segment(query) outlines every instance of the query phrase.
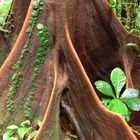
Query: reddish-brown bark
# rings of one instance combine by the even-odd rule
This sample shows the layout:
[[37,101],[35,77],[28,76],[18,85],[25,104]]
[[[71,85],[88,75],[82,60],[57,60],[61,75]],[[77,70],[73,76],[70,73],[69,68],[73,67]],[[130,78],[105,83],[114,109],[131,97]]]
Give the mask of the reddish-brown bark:
[[[110,71],[115,67],[119,66],[125,70],[127,78],[127,87],[135,87],[140,89],[138,83],[139,79],[135,78],[135,73],[139,75],[139,61],[137,53],[133,48],[127,49],[125,45],[129,42],[136,42],[139,46],[139,38],[131,35],[127,32],[113,13],[106,0],[60,0],[55,1],[51,0],[45,0],[48,4],[44,14],[39,18],[38,23],[41,22],[48,27],[50,35],[51,45],[48,51],[45,62],[41,69],[40,77],[38,81],[33,80],[33,68],[29,65],[34,63],[36,54],[39,47],[38,37],[36,36],[37,30],[35,29],[32,38],[32,44],[30,50],[33,54],[26,57],[24,66],[20,69],[24,74],[24,76],[19,87],[15,98],[16,108],[15,112],[11,114],[7,111],[5,100],[9,88],[8,85],[10,75],[14,73],[12,69],[13,64],[16,63],[24,44],[25,44],[27,36],[25,32],[28,27],[28,24],[32,9],[32,0],[23,26],[15,44],[7,59],[0,70],[0,90],[3,94],[0,98],[0,123],[18,123],[25,119],[23,113],[23,104],[27,98],[33,81],[38,84],[32,107],[33,119],[42,118],[43,121],[38,133],[34,139],[35,140],[40,140],[41,138],[51,140],[59,140],[64,139],[67,130],[75,133],[82,140],[117,140],[121,139],[126,140],[134,140],[139,139],[139,133],[132,130],[122,117],[107,110],[102,104],[97,95],[98,95],[94,88],[93,82],[98,79],[103,79],[108,81]],[[136,122],[138,116],[134,114],[133,122]],[[49,135],[43,135],[43,131],[48,130]],[[73,126],[74,127],[69,127],[69,123]]]

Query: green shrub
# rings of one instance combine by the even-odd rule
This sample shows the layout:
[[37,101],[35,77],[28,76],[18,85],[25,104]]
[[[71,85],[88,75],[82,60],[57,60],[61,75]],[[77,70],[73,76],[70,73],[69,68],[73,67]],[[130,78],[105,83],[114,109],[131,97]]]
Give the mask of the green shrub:
[[112,98],[104,98],[102,99],[102,103],[111,111],[123,115],[126,121],[130,121],[131,110],[132,111],[139,111],[140,109],[140,99],[138,97],[139,91],[135,89],[131,88],[125,89],[123,93],[121,94],[122,91],[124,86],[126,83],[126,77],[124,72],[119,68],[116,68],[112,70],[110,77],[110,79],[112,83],[113,87],[111,87],[111,85],[105,81],[101,80],[96,81],[95,84],[96,88],[103,94]]

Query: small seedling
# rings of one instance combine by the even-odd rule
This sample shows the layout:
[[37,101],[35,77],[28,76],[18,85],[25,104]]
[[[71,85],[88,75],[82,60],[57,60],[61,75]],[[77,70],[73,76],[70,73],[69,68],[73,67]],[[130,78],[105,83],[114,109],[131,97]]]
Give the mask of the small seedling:
[[112,98],[104,98],[102,99],[102,103],[111,111],[122,115],[125,119],[127,122],[131,120],[130,119],[131,111],[139,111],[140,109],[140,99],[138,97],[139,91],[135,89],[131,88],[125,89],[123,93],[123,87],[125,86],[126,82],[126,77],[125,73],[121,69],[117,67],[118,68],[113,69],[110,76],[110,79],[112,83],[113,87],[111,87],[111,85],[105,81],[101,80],[96,81],[95,84],[96,88],[103,94]]
[[[20,124],[20,126],[15,125],[11,125],[6,128],[6,132],[4,133],[2,137],[3,137],[3,140],[24,140],[24,139],[28,140],[32,140],[35,136],[37,134],[38,130],[32,128],[34,127],[31,127],[31,122],[28,120],[25,121]],[[37,124],[39,128],[42,122],[39,120],[37,120]]]

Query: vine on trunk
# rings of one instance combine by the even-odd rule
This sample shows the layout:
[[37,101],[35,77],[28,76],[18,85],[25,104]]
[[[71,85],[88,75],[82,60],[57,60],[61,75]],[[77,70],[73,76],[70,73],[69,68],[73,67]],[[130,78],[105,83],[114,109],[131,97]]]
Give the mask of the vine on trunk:
[[[15,65],[14,63],[13,69],[15,70],[15,71],[13,75],[11,77],[15,76],[14,77],[18,80],[16,82],[12,82],[12,85],[10,81],[11,86],[10,84],[10,90],[8,91],[7,98],[7,107],[9,112],[13,112],[14,110],[14,101],[13,101],[16,94],[17,90],[20,85],[20,82],[23,76],[23,73],[21,78],[21,68],[23,67],[24,63],[24,62],[26,58],[29,54],[29,47],[31,46],[32,42],[31,43],[31,38],[33,34],[33,31],[36,25],[38,17],[43,13],[43,8],[42,10],[43,2],[42,0],[38,0],[40,1],[35,1],[33,4],[33,9],[31,18],[29,22],[29,27],[26,31],[26,32],[28,36],[27,40],[21,52],[21,54],[18,59],[18,60]],[[38,5],[38,7],[36,6],[34,5]]]

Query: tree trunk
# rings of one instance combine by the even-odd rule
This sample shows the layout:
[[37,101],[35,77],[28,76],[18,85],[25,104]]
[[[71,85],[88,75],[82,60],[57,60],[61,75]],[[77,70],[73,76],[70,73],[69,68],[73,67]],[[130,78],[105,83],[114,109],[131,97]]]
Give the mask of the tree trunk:
[[[139,67],[138,51],[134,48],[127,48],[126,45],[129,42],[140,44],[139,38],[135,36],[129,35],[113,13],[106,0],[59,0],[55,1],[51,0],[44,0],[44,5],[43,7],[44,13],[37,16],[35,22],[29,24],[29,20],[33,17],[33,12],[37,10],[36,8],[32,9],[32,4],[34,0],[32,0],[25,20],[19,35],[13,48],[0,70],[0,91],[1,95],[0,100],[0,120],[1,126],[18,123],[27,118],[35,121],[37,118],[44,119],[38,133],[34,139],[35,140],[45,139],[50,140],[60,140],[66,138],[66,132],[69,131],[77,135],[80,140],[134,140],[139,139],[139,133],[133,131],[120,115],[118,115],[109,111],[102,105],[97,92],[92,84],[95,80],[100,79],[108,80],[110,71],[115,67],[119,66],[125,70],[127,78],[127,87],[135,87],[139,89],[139,79],[134,77],[139,75]],[[45,55],[45,60],[43,64],[36,63],[38,60],[39,51],[41,46],[40,38],[38,36],[39,32],[36,27],[37,23],[43,23],[48,28],[49,34],[49,47]],[[39,77],[36,77],[36,69],[39,65]],[[46,129],[48,136],[43,133]],[[135,121],[138,115],[134,114]],[[26,29],[28,32],[31,29],[26,35]]]

